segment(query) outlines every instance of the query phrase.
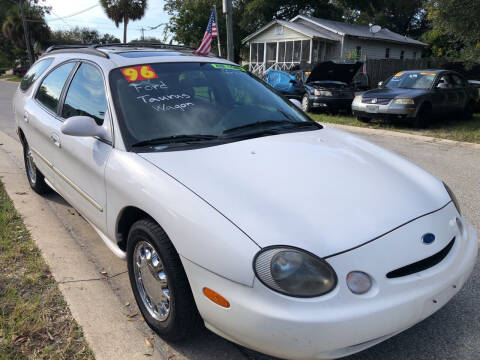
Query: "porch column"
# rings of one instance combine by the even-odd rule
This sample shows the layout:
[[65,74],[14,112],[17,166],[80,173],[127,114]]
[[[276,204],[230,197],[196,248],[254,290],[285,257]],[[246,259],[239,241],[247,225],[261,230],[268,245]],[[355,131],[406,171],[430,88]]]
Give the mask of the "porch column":
[[267,52],[267,44],[268,43],[264,42],[264,54],[263,59],[264,69],[264,73],[267,69],[267,58],[266,60]]
[[249,46],[249,71],[253,70],[252,69],[252,44],[250,41]]
[[278,68],[278,64],[279,60],[278,62],[279,48],[279,43],[277,40],[276,47],[276,58],[275,62],[277,65]]
[[313,43],[313,39],[310,39],[310,48],[309,61],[310,65],[312,63],[312,59]]
[[326,51],[327,43],[325,39],[324,42],[322,52],[322,61],[325,61],[326,59]]

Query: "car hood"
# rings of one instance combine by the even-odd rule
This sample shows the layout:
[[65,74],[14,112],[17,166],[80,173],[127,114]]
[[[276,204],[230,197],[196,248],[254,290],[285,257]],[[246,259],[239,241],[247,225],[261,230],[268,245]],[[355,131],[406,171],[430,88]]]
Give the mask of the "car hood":
[[318,64],[315,66],[306,80],[306,83],[317,81],[326,81],[324,80],[340,81],[349,84],[353,79],[353,78],[362,65],[362,62],[346,63],[336,63],[332,61],[327,61]]
[[392,99],[396,97],[400,96],[408,98],[413,98],[417,96],[424,95],[426,92],[426,90],[420,89],[415,89],[395,88],[391,89],[387,88],[380,88],[378,89],[370,90],[363,93],[363,98],[381,98]]
[[323,257],[353,248],[371,240],[417,217],[438,209],[450,201],[442,183],[421,168],[390,152],[361,139],[334,129],[326,128],[320,130],[292,133],[263,137],[193,150],[138,154],[176,179],[202,198],[242,230],[261,247],[273,245],[290,245],[305,249]]

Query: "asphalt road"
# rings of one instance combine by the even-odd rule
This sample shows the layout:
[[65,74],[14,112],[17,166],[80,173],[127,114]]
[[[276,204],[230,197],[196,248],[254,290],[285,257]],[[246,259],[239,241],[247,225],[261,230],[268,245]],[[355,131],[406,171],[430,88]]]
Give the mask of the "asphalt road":
[[[476,360],[480,358],[480,268],[477,262],[473,275],[456,297],[443,308],[429,318],[406,331],[374,347],[348,358],[348,360],[396,360],[413,359],[420,360],[467,359]],[[398,153],[399,153],[448,183],[457,195],[463,212],[476,228],[480,231],[480,149],[468,146],[385,135],[361,133],[358,135]],[[111,274],[124,270],[126,264],[116,259],[98,239],[91,228],[78,216],[72,216],[77,213],[58,196],[52,195],[52,206],[58,215],[62,217],[66,227],[78,238],[83,250],[89,253],[92,259]],[[272,359],[233,345],[206,331],[196,339],[183,346],[174,346],[175,351],[187,358],[204,359],[218,358],[229,359]],[[16,138],[11,107],[11,100],[17,84],[0,81],[0,130]],[[114,285],[117,295],[125,302],[134,302],[128,287],[128,281],[119,277]],[[167,346],[158,338],[161,346]]]

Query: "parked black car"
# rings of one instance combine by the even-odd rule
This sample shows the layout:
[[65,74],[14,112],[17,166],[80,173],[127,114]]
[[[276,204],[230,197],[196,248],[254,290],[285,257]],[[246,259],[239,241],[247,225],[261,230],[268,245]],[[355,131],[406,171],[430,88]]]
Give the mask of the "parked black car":
[[351,104],[354,98],[354,93],[355,89],[353,80],[358,71],[362,66],[362,62],[353,61],[339,62],[328,61],[326,62],[318,63],[312,70],[304,82],[306,92],[302,99],[302,110],[307,111],[314,109],[323,109],[330,112],[336,112],[342,109],[350,111]]
[[359,121],[367,122],[374,118],[387,118],[391,120],[406,120],[418,127],[423,127],[429,124],[434,115],[454,113],[460,114],[465,118],[471,118],[474,111],[476,95],[474,90],[468,83],[463,76],[455,72],[446,70],[414,70],[400,72],[390,77],[384,82],[379,83],[379,88],[365,92],[361,95],[356,96],[352,104],[352,111]]

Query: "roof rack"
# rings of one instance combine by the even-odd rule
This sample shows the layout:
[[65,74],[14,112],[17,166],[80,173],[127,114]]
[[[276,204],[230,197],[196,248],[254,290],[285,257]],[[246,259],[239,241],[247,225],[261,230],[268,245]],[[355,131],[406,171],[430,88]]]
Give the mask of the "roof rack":
[[108,54],[102,51],[96,49],[95,45],[91,44],[70,44],[68,45],[53,45],[46,49],[45,54],[49,53],[53,51],[62,52],[79,52],[94,55],[100,56],[105,58],[109,58]]
[[196,50],[196,49],[188,46],[182,45],[176,45],[157,42],[137,42],[133,43],[126,43],[128,44],[120,43],[97,44],[91,46],[95,48],[104,47],[123,47],[130,48],[145,47],[159,49],[166,49],[189,50]]

